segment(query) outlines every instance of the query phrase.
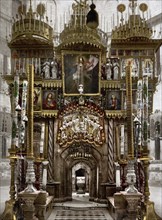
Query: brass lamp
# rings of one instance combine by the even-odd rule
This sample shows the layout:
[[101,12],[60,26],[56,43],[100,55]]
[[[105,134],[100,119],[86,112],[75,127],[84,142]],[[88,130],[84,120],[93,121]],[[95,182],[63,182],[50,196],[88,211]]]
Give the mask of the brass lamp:
[[88,12],[87,16],[87,20],[86,23],[88,27],[94,29],[98,27],[99,23],[98,14],[96,10],[95,11],[96,6],[93,2],[93,0],[91,6],[90,4],[90,9],[92,9]]

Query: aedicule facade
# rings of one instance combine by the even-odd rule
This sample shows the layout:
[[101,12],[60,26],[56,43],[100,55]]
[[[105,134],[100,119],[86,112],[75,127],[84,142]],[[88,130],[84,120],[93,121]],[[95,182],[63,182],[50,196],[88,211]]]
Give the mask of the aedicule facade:
[[[108,197],[114,197],[117,203],[122,198],[127,204],[131,202],[132,206],[125,207],[128,219],[136,219],[138,202],[143,202],[145,209],[150,203],[149,199],[148,170],[150,161],[148,144],[149,138],[149,117],[152,111],[153,96],[158,82],[160,73],[158,68],[159,56],[158,51],[161,45],[161,40],[152,39],[153,30],[143,17],[136,13],[137,6],[144,15],[148,9],[146,4],[142,3],[138,6],[136,1],[130,1],[130,14],[127,21],[123,15],[126,9],[125,4],[119,4],[117,9],[120,16],[119,23],[112,31],[111,44],[108,45],[108,34],[97,28],[99,24],[97,12],[93,3],[89,6],[86,1],[72,4],[72,13],[59,38],[59,43],[56,47],[53,41],[53,30],[48,22],[48,18],[44,19],[46,5],[39,3],[34,13],[31,2],[27,11],[23,4],[19,9],[20,15],[13,25],[11,39],[8,43],[11,53],[11,74],[5,76],[11,92],[12,130],[12,142],[9,150],[11,170],[10,200],[8,202],[13,208],[17,198],[27,202],[23,207],[24,216],[33,219],[35,215],[39,218],[45,218],[44,212],[39,212],[39,208],[46,209],[46,202],[40,206],[41,189],[43,189],[45,198],[51,198],[50,203],[72,200],[72,192],[83,193],[88,192],[90,201],[109,202]],[[147,216],[148,212],[138,210],[141,217]],[[117,208],[115,215],[119,217],[120,212]]]

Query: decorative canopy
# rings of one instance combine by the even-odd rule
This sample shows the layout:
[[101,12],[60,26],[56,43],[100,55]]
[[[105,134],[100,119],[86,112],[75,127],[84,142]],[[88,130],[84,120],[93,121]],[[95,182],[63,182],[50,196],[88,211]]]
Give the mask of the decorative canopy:
[[[128,39],[137,38],[141,40],[143,39],[144,40],[151,38],[153,32],[152,29],[144,17],[144,13],[146,12],[148,8],[147,4],[143,3],[142,3],[138,6],[139,8],[138,12],[136,14],[137,3],[138,2],[134,0],[130,0],[128,11],[128,13],[130,8],[131,10],[131,14],[128,14],[128,21],[125,17],[124,19],[123,12],[124,12],[126,8],[124,4],[119,4],[117,8],[119,14],[120,12],[121,16],[121,17],[119,21],[118,20],[118,24],[112,31],[112,40],[115,39]],[[142,18],[140,15],[139,10],[142,12],[143,16]]]
[[48,18],[45,14],[45,8],[44,4],[38,4],[37,7],[36,11],[34,12],[32,8],[31,1],[30,2],[30,6],[27,12],[26,11],[26,6],[22,4],[18,9],[18,13],[14,19],[14,22],[12,28],[12,33],[11,40],[9,43],[9,47],[16,46],[14,45],[21,44],[47,44],[52,45],[53,43],[53,31],[52,27],[48,24]]

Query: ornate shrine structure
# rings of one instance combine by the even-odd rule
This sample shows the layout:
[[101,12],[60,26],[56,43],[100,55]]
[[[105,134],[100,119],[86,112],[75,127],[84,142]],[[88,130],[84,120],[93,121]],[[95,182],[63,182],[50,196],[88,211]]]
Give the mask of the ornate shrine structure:
[[[14,209],[16,202],[21,200],[25,219],[34,219],[35,214],[40,219],[47,219],[46,210],[46,202],[42,203],[44,208],[41,215],[39,211],[42,197],[49,200],[49,204],[63,201],[72,200],[72,192],[84,193],[88,192],[90,201],[105,202],[111,206],[110,198],[114,198],[115,204],[115,211],[112,215],[114,219],[119,219],[119,215],[131,219],[149,219],[149,208],[153,209],[153,203],[149,201],[148,170],[150,158],[148,149],[149,117],[152,111],[153,96],[158,82],[160,73],[159,66],[159,51],[162,41],[151,38],[153,32],[149,23],[136,12],[136,7],[144,16],[147,10],[147,6],[144,2],[138,5],[136,0],[129,1],[130,14],[128,20],[123,19],[126,8],[125,4],[119,4],[117,8],[120,17],[117,26],[112,30],[111,41],[109,46],[109,36],[98,28],[98,16],[93,3],[89,6],[86,1],[76,1],[72,6],[73,12],[68,23],[64,27],[57,39],[58,43],[57,47],[54,43],[52,27],[44,20],[45,6],[40,3],[34,12],[31,3],[28,11],[24,5],[18,7],[19,17],[12,27],[12,36],[8,43],[12,57],[12,75],[5,75],[5,79],[10,87],[12,112],[12,144],[9,150],[10,156],[11,173],[10,200],[6,202],[6,208],[2,218],[8,220],[7,213],[14,215]],[[160,218],[152,211],[154,219]],[[138,210],[138,203],[142,208]],[[121,212],[122,208],[128,212]],[[122,206],[126,201],[126,207]]]

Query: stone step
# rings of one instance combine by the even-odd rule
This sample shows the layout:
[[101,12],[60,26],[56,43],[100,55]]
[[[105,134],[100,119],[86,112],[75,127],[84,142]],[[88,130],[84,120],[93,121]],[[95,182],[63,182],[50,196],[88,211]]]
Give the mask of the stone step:
[[71,210],[78,211],[82,210],[80,211],[84,210],[82,211],[91,210],[99,210],[97,209],[102,210],[107,210],[107,206],[102,206],[104,207],[100,206],[94,206],[96,207],[92,206],[84,207],[80,207],[66,206],[60,206],[54,205],[54,207],[53,205],[54,209],[61,210]]

